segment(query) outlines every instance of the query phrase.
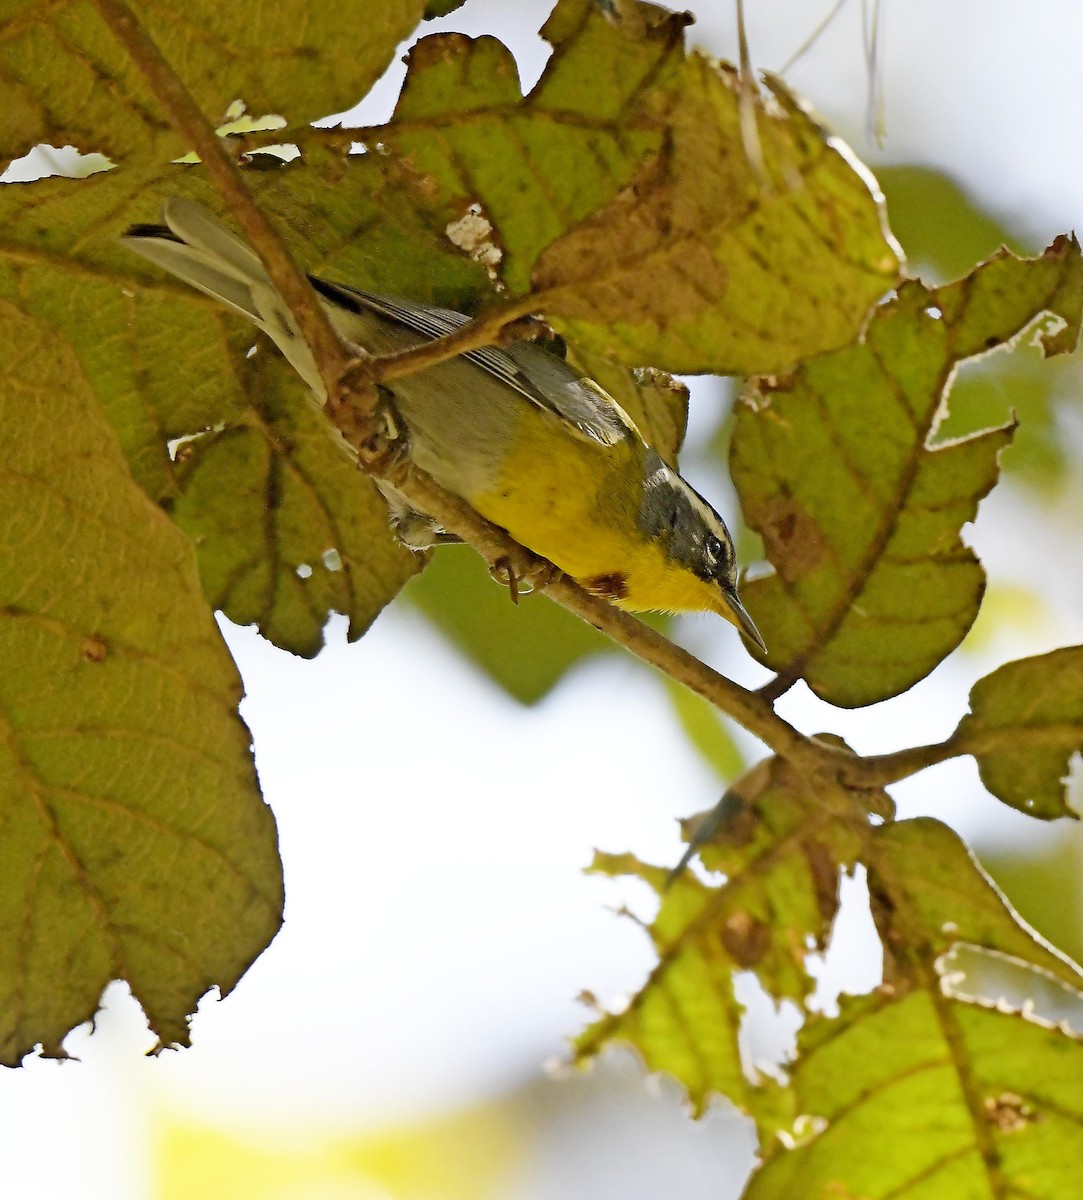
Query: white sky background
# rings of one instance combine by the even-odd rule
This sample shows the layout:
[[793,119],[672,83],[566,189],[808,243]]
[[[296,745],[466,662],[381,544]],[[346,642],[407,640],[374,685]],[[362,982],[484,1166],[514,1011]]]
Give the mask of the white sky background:
[[[641,894],[581,875],[595,845],[669,863],[680,853],[674,818],[712,805],[719,786],[686,745],[656,680],[633,662],[611,657],[580,668],[536,709],[522,709],[474,672],[412,609],[396,603],[359,644],[346,648],[340,622],[329,631],[327,650],[314,663],[293,659],[246,630],[225,630],[249,692],[242,712],[253,731],[261,781],[279,822],[288,895],[285,929],[225,1003],[204,1001],[189,1051],[144,1061],[145,1032],[133,1003],[119,996],[94,1038],[79,1030],[68,1042],[82,1064],[29,1063],[23,1071],[0,1073],[0,1141],[20,1154],[3,1153],[6,1197],[140,1200],[147,1194],[148,1114],[167,1109],[223,1128],[276,1130],[281,1138],[373,1126],[483,1100],[532,1076],[583,1020],[573,996],[587,986],[606,998],[636,986],[650,962],[643,933],[605,908]],[[863,141],[866,87],[856,0],[836,24],[787,77],[869,162],[923,163],[948,170],[994,214],[1030,230],[1037,245],[1082,222],[1083,159],[1078,150],[1083,9],[1076,0],[1036,0],[1026,8],[1006,0],[884,0],[887,144],[881,153]],[[862,751],[942,738],[962,713],[969,684],[1000,661],[1083,640],[1077,491],[1060,516],[1026,511],[1015,494],[993,494],[970,537],[995,579],[1052,590],[1055,606],[1041,626],[1004,631],[983,657],[957,657],[888,709],[841,715],[795,688],[779,709],[804,730],[834,729]],[[935,813],[971,837],[1027,838],[1041,831],[982,794],[971,764],[952,762],[896,789],[904,814]],[[470,3],[431,27],[498,33],[521,54],[527,86],[543,68],[545,49],[535,35],[551,3]],[[748,0],[751,51],[755,65],[777,70],[815,26],[830,4]],[[764,678],[727,625],[706,616],[681,624],[685,644],[743,683]],[[688,4],[701,18],[689,37],[727,58],[736,55],[732,4]],[[603,1138],[595,1170],[547,1191],[524,1183],[523,1200],[579,1194],[603,1197],[601,1173],[614,1170]],[[836,969],[854,987],[868,986],[878,965],[859,929]],[[668,1129],[665,1153],[691,1160],[714,1153],[698,1130]],[[714,390],[703,386],[694,397],[691,450],[714,428]],[[403,72],[396,67],[363,112],[365,122],[387,116]],[[697,470],[693,453],[688,472],[708,495],[726,496],[714,468]],[[624,1200],[661,1194],[637,1191],[618,1176],[609,1179]],[[682,1194],[721,1197],[705,1173],[703,1191]]]

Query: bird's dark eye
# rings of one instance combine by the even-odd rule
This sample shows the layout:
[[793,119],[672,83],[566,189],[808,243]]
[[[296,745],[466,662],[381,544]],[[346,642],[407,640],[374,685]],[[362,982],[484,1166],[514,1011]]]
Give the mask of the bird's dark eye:
[[714,534],[708,533],[704,540],[704,548],[706,556],[715,563],[720,563],[724,561],[724,548],[720,539]]

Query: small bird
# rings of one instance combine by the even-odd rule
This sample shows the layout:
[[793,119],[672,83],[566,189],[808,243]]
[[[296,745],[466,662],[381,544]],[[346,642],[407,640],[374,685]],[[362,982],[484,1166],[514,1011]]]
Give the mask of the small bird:
[[[722,615],[763,652],[765,643],[738,597],[735,552],[730,534],[716,511],[649,447],[630,418],[598,384],[574,371],[560,355],[527,340],[481,348],[384,385],[405,426],[410,459],[444,488],[469,503],[475,511],[597,595],[631,611],[711,611]],[[124,234],[123,243],[161,268],[246,316],[270,337],[305,382],[320,407],[327,397],[314,358],[254,250],[200,204],[172,197],[163,206],[164,225],[137,225]],[[365,292],[309,276],[335,330],[358,354],[375,355],[398,351],[456,330],[469,320],[465,314]],[[447,538],[428,516],[413,509],[401,495],[384,486],[396,533],[418,551]]]

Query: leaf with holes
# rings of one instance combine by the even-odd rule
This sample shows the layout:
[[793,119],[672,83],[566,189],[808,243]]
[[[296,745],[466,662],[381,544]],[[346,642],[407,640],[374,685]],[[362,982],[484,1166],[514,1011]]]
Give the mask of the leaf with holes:
[[647,363],[679,372],[777,372],[803,356],[849,342],[877,298],[895,283],[899,265],[895,247],[885,234],[878,198],[853,162],[776,80],[771,100],[754,99],[764,173],[751,161],[741,134],[741,96],[733,71],[683,48],[685,17],[642,2],[603,7],[586,0],[561,0],[542,32],[554,49],[541,80],[523,97],[511,56],[495,39],[440,35],[417,44],[397,113],[388,125],[366,131],[368,141],[406,157],[417,176],[419,193],[450,226],[485,219],[493,228],[486,245],[500,256],[500,272],[512,295],[535,289],[541,307],[578,347],[636,366]]
[[[660,149],[664,131],[642,106],[642,93],[667,79],[682,56],[686,17],[648,4],[628,4],[608,13],[590,0],[560,0],[541,32],[553,49],[541,79],[527,96],[521,92],[515,59],[495,37],[470,38],[460,34],[437,34],[421,40],[409,52],[407,77],[391,121],[363,135],[408,160],[434,211],[448,224],[469,220],[471,204],[480,204],[484,219],[494,225],[493,248],[499,251],[501,276],[514,294],[529,290],[531,270],[543,248],[571,226],[613,199],[647,155]],[[327,137],[315,130],[311,138]]]
[[789,1138],[765,1145],[766,1160],[749,1183],[742,1200],[838,1200],[861,1197],[870,1200],[963,1200],[1022,1196],[1058,1198],[1076,1194],[1083,1147],[1083,1041],[1061,1029],[1018,1012],[950,999],[934,990],[895,994],[890,991],[844,1001],[837,1019],[813,1018],[799,1036],[799,1055],[790,1073],[799,1120]]
[[1083,992],[1083,971],[1021,919],[979,865],[962,840],[946,825],[929,817],[886,824],[873,832],[868,863],[870,891],[875,912],[881,906],[893,907],[892,896],[902,895],[921,930],[908,935],[907,942],[922,941],[930,955],[937,957],[962,944],[1017,961],[1079,992]]
[[[141,3],[134,7],[146,30],[210,118],[225,121],[238,97],[254,117],[277,113],[298,126],[351,106],[371,86],[391,61],[398,44],[423,17],[424,0],[382,0],[379,5],[350,0],[332,6],[313,0],[282,0],[259,8],[258,20],[210,0],[190,0],[182,7]],[[0,67],[5,83],[5,116],[0,137],[0,158],[16,157],[39,143],[98,151],[117,161],[133,156],[165,163],[189,150],[172,130],[138,67],[114,36],[94,3],[41,4],[38,0],[6,0],[0,7]]]
[[589,1059],[614,1040],[632,1043],[650,1069],[671,1073],[685,1086],[694,1107],[701,1110],[711,1094],[723,1094],[744,1110],[761,1115],[760,1083],[746,1078],[737,1046],[742,1009],[733,992],[734,973],[751,970],[771,996],[802,1004],[814,986],[804,966],[807,955],[825,947],[837,911],[839,871],[853,863],[868,829],[866,813],[850,792],[812,788],[776,759],[754,768],[727,791],[719,829],[699,849],[705,866],[724,875],[722,883],[704,883],[688,869],[671,881],[666,870],[641,863],[629,855],[597,855],[593,869],[604,874],[642,877],[660,896],[660,908],[649,929],[659,960],[650,977],[622,1011],[604,1014],[575,1040],[577,1060]]
[[[216,205],[201,172],[168,166],[153,172],[113,171],[80,182],[52,178],[27,187],[0,189],[0,217],[5,221],[7,253],[0,251],[0,293],[53,324],[74,349],[117,432],[138,482],[167,508],[195,540],[208,598],[238,623],[254,622],[275,644],[301,654],[315,654],[329,613],[342,611],[350,620],[350,637],[358,637],[423,562],[390,538],[386,509],[371,483],[351,465],[311,410],[305,388],[281,367],[276,351],[249,324],[193,290],[156,272],[115,240],[129,224],[157,219],[160,195],[181,194]],[[492,291],[484,271],[437,237],[412,210],[397,167],[384,157],[340,157],[313,149],[303,168],[250,173],[247,179],[266,208],[295,235],[299,259],[333,279],[455,308],[470,308]],[[661,373],[639,373],[592,358],[586,365],[596,370],[666,455],[676,455],[686,416],[686,392]],[[532,667],[500,673],[513,692],[533,699],[574,660],[602,643],[589,633],[577,637],[575,649]],[[455,639],[488,669],[493,651],[455,625]],[[506,621],[506,597],[488,588]],[[166,450],[180,443],[175,462]],[[522,643],[522,629],[508,634]]]
[[244,360],[238,374],[251,406],[248,415],[225,429],[198,436],[183,446],[178,473],[180,495],[168,507],[174,519],[196,545],[201,578],[208,601],[238,624],[253,624],[277,646],[307,657],[320,652],[327,615],[336,611],[349,617],[348,640],[360,638],[387,602],[424,561],[397,543],[392,536],[385,503],[370,479],[361,474],[330,436],[325,421],[309,405],[297,403],[297,384],[290,367],[276,354],[258,353]]
[[748,583],[741,593],[770,650],[765,660],[780,676],[769,686],[777,695],[801,678],[823,699],[846,708],[869,704],[902,692],[933,669],[962,639],[978,611],[985,573],[958,533],[998,478],[997,456],[1012,436],[1012,423],[942,445],[932,442],[954,366],[1014,337],[1044,311],[1056,315],[1062,327],[1040,339],[1047,354],[1069,351],[1078,337],[1083,291],[1083,261],[1075,239],[1060,238],[1038,259],[1022,260],[1003,251],[960,282],[933,290],[911,281],[874,314],[860,343],[808,362],[785,379],[761,380],[748,390],[736,416],[731,452],[731,470],[748,523],[763,536],[774,574]]
[[1079,815],[1068,806],[1065,785],[1073,755],[1083,752],[1083,647],[1065,647],[1048,654],[1008,663],[976,683],[970,694],[971,714],[964,718],[960,733],[976,758],[983,783],[997,798],[1027,814],[1045,819]]
[[0,830],[5,856],[0,885],[0,1061],[14,1065],[40,1041],[48,1055],[60,1055],[63,1036],[95,1014],[103,988],[113,979],[126,979],[162,1044],[187,1043],[187,1016],[211,986],[227,993],[279,928],[283,896],[273,817],[259,795],[247,729],[237,715],[241,683],[201,594],[190,544],[133,484],[115,438],[102,419],[74,355],[55,330],[0,301],[0,520],[5,551],[0,561],[0,704],[5,730],[0,778]]

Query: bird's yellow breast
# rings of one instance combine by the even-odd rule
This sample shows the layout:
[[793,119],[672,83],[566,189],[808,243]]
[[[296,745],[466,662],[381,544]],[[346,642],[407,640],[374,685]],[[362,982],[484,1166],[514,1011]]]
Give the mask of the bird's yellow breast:
[[715,588],[666,557],[661,543],[646,534],[640,525],[646,448],[634,437],[606,447],[560,430],[552,420],[540,415],[540,420],[524,422],[529,427],[506,448],[497,481],[481,492],[465,497],[482,516],[507,530],[518,542],[546,558],[590,591],[632,611],[720,611]]

